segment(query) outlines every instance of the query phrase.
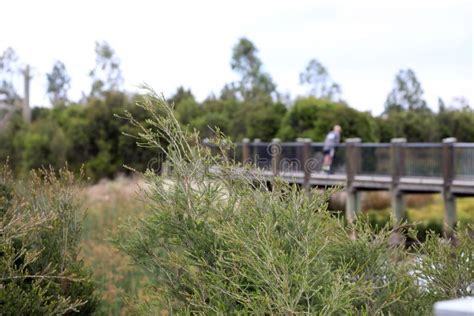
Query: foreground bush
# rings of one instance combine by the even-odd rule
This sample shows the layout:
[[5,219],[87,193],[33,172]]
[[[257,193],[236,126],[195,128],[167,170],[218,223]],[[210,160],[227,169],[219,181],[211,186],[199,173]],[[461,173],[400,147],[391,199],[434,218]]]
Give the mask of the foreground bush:
[[[361,222],[348,226],[327,211],[327,194],[307,194],[277,178],[272,181],[270,191],[265,180],[255,173],[244,171],[227,159],[230,142],[218,134],[214,140],[219,146],[222,155],[212,156],[208,149],[200,145],[197,134],[181,129],[165,99],[150,93],[141,106],[147,110],[152,118],[139,136],[141,145],[158,148],[164,151],[172,171],[169,180],[147,173],[150,188],[144,193],[150,209],[146,218],[129,222],[124,226],[117,242],[120,248],[133,257],[135,262],[154,274],[153,298],[142,306],[149,313],[166,310],[179,313],[227,314],[232,313],[281,314],[310,313],[335,314],[430,314],[434,301],[468,295],[468,287],[474,276],[473,256],[474,246],[467,233],[459,231],[459,244],[456,248],[434,235],[428,236],[427,242],[409,251],[401,246],[390,246],[389,240],[394,233],[386,227],[375,234],[368,224]],[[142,124],[128,114],[132,124],[141,128]],[[169,145],[162,148],[162,139],[166,139]]]
[[80,313],[89,314],[94,311],[98,303],[94,291],[94,286],[87,271],[84,270],[82,263],[77,258],[82,219],[84,214],[77,200],[77,185],[75,185],[72,173],[62,169],[57,176],[54,172],[44,170],[32,173],[29,182],[14,183],[10,172],[5,168],[0,170],[0,315],[43,315]]

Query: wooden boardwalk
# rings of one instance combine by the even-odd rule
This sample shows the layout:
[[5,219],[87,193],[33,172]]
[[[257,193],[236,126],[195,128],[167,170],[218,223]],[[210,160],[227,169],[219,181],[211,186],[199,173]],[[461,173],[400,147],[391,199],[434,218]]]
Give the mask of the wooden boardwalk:
[[449,235],[456,223],[456,198],[463,196],[474,196],[474,143],[457,143],[455,138],[445,138],[442,143],[407,143],[405,139],[396,138],[389,143],[362,143],[359,138],[347,140],[337,148],[331,174],[325,174],[321,172],[323,144],[312,142],[308,139],[299,139],[295,142],[280,142],[279,138],[266,143],[257,139],[252,142],[246,138],[237,147],[233,154],[233,158],[254,166],[267,178],[279,176],[292,183],[298,183],[308,190],[312,187],[343,187],[347,193],[346,216],[349,221],[353,220],[360,209],[360,191],[390,190],[392,197],[392,211],[395,219],[401,219],[405,216],[404,194],[415,193],[440,193],[443,197],[445,208],[445,230]]

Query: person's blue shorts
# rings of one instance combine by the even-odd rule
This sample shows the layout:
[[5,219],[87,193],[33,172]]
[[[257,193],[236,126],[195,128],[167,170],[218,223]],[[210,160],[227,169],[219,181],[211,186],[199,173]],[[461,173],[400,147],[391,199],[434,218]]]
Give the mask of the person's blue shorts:
[[325,155],[329,155],[330,157],[334,157],[335,150],[333,149],[325,149],[324,151],[323,149],[323,154]]

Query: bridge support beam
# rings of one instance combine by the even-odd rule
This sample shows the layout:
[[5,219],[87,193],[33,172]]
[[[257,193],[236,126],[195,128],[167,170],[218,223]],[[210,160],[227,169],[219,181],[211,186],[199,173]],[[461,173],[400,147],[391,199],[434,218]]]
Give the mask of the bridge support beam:
[[443,141],[442,156],[443,188],[444,210],[445,208],[444,217],[444,233],[447,238],[452,238],[454,235],[454,231],[457,220],[456,209],[456,201],[455,197],[452,193],[452,184],[454,177],[455,173],[454,158],[454,145],[457,141],[456,138],[444,138]]
[[261,139],[259,138],[255,138],[252,143],[253,150],[252,151],[252,162],[254,167],[259,168],[260,166],[261,159],[259,151],[261,143]]
[[398,222],[404,219],[405,217],[405,203],[403,195],[403,193],[397,190],[392,190],[391,193],[391,200],[392,214],[394,219]]
[[296,159],[298,162],[298,166],[295,171],[304,171],[303,166],[299,166],[303,164],[304,164],[304,159],[303,155],[304,147],[304,138],[296,138],[295,142],[299,144],[298,145],[296,148]]
[[250,151],[250,139],[248,138],[244,138],[242,141],[242,163],[244,166],[250,164],[251,164]]
[[346,218],[348,223],[352,223],[356,220],[357,214],[360,210],[361,203],[360,192],[354,189],[350,190],[347,190],[346,207]]
[[310,184],[311,172],[310,166],[311,148],[311,139],[307,138],[303,138],[305,139],[302,139],[303,150],[302,154],[303,158],[302,163],[303,161],[302,169],[304,173],[304,175],[303,186],[306,191],[309,192],[311,188]]
[[403,174],[405,167],[405,158],[403,144],[407,142],[405,138],[395,138],[391,140],[391,171],[392,175],[391,194],[392,198],[391,199],[392,215],[394,220],[398,223],[405,218],[405,205],[403,196],[403,192],[400,191],[399,186],[400,179]]
[[452,238],[454,235],[454,231],[456,224],[457,220],[456,203],[456,199],[452,193],[448,192],[443,192],[444,206],[444,223],[443,227],[444,231],[444,235],[448,238]]
[[346,188],[347,195],[346,204],[346,218],[348,223],[355,222],[357,213],[360,211],[360,194],[354,186],[353,183],[358,170],[359,170],[360,160],[360,151],[357,145],[361,142],[361,138],[352,138],[346,140],[346,175],[347,179]]
[[272,162],[272,170],[273,176],[278,176],[280,172],[281,157],[282,151],[281,144],[281,140],[278,138],[274,138],[271,144],[270,151]]

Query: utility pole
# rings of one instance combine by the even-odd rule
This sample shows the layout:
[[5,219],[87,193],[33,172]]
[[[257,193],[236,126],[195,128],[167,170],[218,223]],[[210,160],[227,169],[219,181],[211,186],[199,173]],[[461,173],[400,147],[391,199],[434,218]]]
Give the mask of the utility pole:
[[31,121],[30,97],[30,83],[32,76],[31,78],[30,71],[30,67],[28,64],[23,72],[24,78],[24,96],[22,108],[22,112],[23,118],[25,122],[30,123]]

